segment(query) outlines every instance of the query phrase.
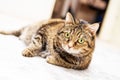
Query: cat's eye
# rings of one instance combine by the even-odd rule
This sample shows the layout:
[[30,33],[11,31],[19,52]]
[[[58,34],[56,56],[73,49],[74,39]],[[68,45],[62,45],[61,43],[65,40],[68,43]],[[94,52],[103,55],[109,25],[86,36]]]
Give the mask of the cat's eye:
[[70,37],[70,33],[66,32],[65,35],[66,38],[69,38]]
[[79,38],[78,41],[80,44],[84,43],[85,41],[83,38]]

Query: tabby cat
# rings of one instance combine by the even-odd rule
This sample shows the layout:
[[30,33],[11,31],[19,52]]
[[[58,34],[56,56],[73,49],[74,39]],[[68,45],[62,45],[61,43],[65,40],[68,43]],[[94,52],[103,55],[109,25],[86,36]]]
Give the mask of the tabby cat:
[[0,31],[1,34],[10,35],[14,35],[18,37],[22,40],[24,41],[27,46],[26,49],[23,50],[22,55],[26,57],[40,56],[46,58],[46,59],[48,63],[64,67],[68,68],[79,69],[86,69],[89,65],[91,61],[92,57],[92,54],[94,50],[95,45],[95,41],[96,31],[98,30],[99,26],[99,24],[98,23],[90,24],[87,22],[83,20],[74,20],[74,19],[70,13],[68,13],[66,14],[66,18],[65,20],[59,19],[52,19],[45,21],[39,22],[33,25],[28,26],[24,27],[21,29],[13,31]]

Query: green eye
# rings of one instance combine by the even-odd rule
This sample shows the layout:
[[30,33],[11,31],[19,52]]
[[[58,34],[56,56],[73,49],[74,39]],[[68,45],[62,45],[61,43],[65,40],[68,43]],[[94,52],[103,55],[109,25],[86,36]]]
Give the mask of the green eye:
[[65,35],[66,38],[69,38],[70,37],[70,33],[66,32]]
[[83,38],[79,38],[78,41],[80,44],[84,43],[85,41]]

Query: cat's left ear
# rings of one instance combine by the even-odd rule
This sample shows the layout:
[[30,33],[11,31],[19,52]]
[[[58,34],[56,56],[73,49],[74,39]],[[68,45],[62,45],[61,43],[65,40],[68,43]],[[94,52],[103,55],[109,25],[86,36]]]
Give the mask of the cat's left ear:
[[68,12],[66,15],[65,23],[68,24],[66,23],[70,24],[68,23],[74,24],[75,22],[73,16],[72,17],[71,13]]
[[99,29],[99,23],[96,23],[92,24],[88,26],[90,31],[91,31],[93,35],[96,35],[97,30]]

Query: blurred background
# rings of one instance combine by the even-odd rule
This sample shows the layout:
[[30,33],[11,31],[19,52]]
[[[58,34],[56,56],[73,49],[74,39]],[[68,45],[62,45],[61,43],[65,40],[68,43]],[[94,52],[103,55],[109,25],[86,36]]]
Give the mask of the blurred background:
[[97,33],[97,37],[100,39],[118,46],[120,46],[120,35],[119,37],[120,31],[119,32],[120,28],[119,26],[120,24],[120,14],[119,16],[120,10],[120,1],[118,0],[43,0],[45,1],[41,0],[0,0],[0,27],[2,28],[9,29],[14,28],[14,26],[18,28],[25,25],[34,23],[35,22],[46,19],[55,18],[60,18],[64,19],[67,12],[71,12],[74,17],[78,19],[83,19],[91,23],[98,22],[100,23],[100,27]]
[[106,11],[107,7],[109,1],[107,0],[57,0],[55,5],[52,17],[55,18],[65,18],[65,14],[68,12],[71,12],[74,17],[78,19],[83,19],[91,23],[98,22],[102,22],[104,15]]

